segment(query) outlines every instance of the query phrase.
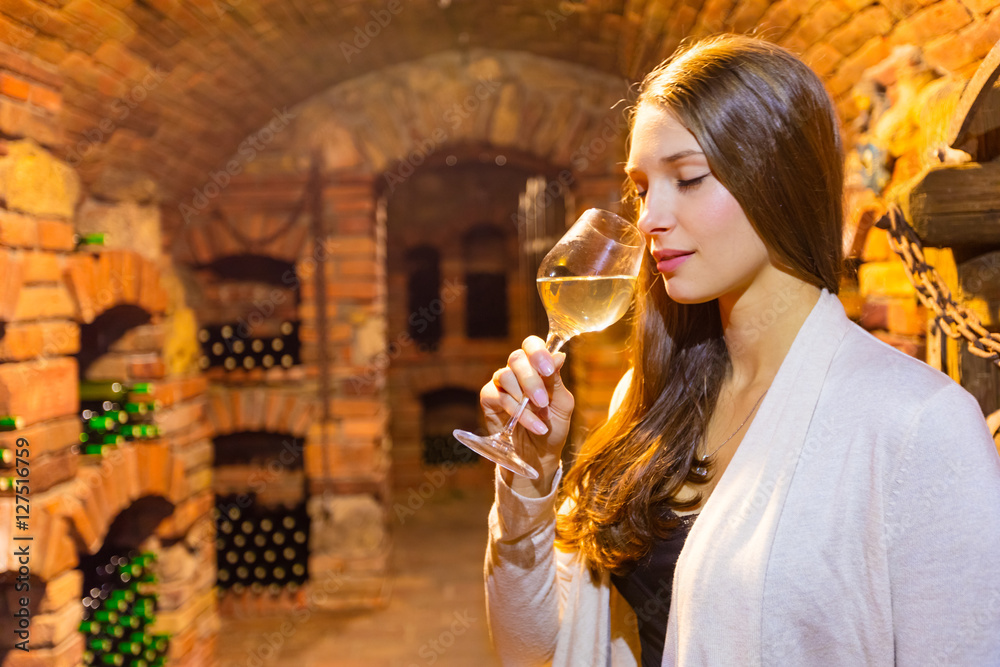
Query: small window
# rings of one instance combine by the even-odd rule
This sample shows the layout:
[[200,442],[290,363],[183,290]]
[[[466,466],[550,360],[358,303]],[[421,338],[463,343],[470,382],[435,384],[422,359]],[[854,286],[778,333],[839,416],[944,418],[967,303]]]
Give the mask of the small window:
[[439,465],[450,462],[456,464],[475,464],[480,458],[477,454],[457,441],[452,435],[452,431],[457,428],[473,432],[478,429],[479,419],[479,406],[477,393],[462,389],[444,389],[426,394],[422,397],[423,411],[423,447],[422,458],[424,463],[430,465]]
[[408,332],[420,349],[427,351],[434,351],[440,342],[443,330],[442,323],[443,305],[440,299],[440,260],[438,251],[428,245],[412,249],[406,256],[406,269],[408,280],[408,309],[407,320]]
[[507,270],[510,263],[508,258],[506,236],[502,230],[494,225],[480,225],[469,231],[463,239],[463,255],[466,271],[466,334],[468,338],[507,338],[509,321],[507,289]]

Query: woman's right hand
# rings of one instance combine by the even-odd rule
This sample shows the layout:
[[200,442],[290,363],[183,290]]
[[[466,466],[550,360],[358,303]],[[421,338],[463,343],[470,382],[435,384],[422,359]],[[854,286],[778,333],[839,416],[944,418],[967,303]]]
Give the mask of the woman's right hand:
[[539,480],[531,480],[503,469],[504,481],[521,495],[542,496],[549,494],[553,477],[559,466],[562,450],[567,439],[570,419],[574,406],[574,398],[562,382],[560,372],[567,355],[563,353],[550,354],[546,349],[544,341],[536,336],[530,336],[522,342],[522,347],[510,354],[507,365],[494,373],[492,380],[482,388],[480,396],[488,430],[492,434],[500,431],[525,394],[529,396],[529,403],[519,419],[520,428],[514,430],[513,439],[517,453],[540,473]]

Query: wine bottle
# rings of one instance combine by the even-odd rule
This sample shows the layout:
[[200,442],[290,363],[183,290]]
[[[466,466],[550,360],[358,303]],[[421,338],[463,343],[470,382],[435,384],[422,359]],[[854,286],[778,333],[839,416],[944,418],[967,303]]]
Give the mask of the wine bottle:
[[94,247],[105,246],[109,238],[107,234],[102,232],[93,232],[91,233],[77,233],[73,235],[74,246],[78,249],[85,247]]
[[85,620],[80,623],[78,630],[82,633],[96,636],[101,634],[103,628],[102,624],[94,620]]
[[130,415],[145,415],[148,411],[148,404],[144,402],[128,402],[124,404],[125,411]]
[[121,382],[113,381],[81,381],[79,385],[79,394],[81,401],[101,401],[109,399],[124,399],[127,392]]
[[111,651],[113,647],[113,643],[110,638],[102,637],[95,637],[88,640],[86,646],[97,653],[107,653]]
[[91,417],[87,422],[86,426],[93,431],[102,432],[113,431],[116,425],[117,421],[103,415]]
[[0,431],[11,431],[23,428],[24,422],[23,418],[16,416],[9,416],[0,416]]

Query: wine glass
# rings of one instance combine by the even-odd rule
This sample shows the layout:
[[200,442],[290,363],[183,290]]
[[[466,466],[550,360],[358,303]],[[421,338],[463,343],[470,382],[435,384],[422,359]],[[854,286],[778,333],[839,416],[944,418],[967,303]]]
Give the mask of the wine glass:
[[[600,331],[619,320],[628,311],[645,246],[644,238],[637,228],[611,212],[594,208],[586,210],[544,258],[538,270],[536,284],[548,317],[549,330],[545,345],[549,352],[555,353],[571,338],[581,333]],[[452,434],[457,440],[479,454],[513,472],[536,480],[540,474],[516,453],[512,438],[513,429],[529,401],[525,396],[502,430],[491,436],[481,436],[457,428]]]

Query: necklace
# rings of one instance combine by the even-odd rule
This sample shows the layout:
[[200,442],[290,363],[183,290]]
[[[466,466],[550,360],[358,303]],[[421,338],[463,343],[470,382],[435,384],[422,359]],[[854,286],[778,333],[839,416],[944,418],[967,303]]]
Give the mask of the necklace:
[[[703,458],[708,459],[715,455],[723,447],[740,431],[749,419],[756,409],[766,394],[768,390],[764,392],[753,406],[750,412],[736,430],[708,455]],[[707,472],[703,466],[696,466],[695,470],[704,475]]]

